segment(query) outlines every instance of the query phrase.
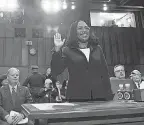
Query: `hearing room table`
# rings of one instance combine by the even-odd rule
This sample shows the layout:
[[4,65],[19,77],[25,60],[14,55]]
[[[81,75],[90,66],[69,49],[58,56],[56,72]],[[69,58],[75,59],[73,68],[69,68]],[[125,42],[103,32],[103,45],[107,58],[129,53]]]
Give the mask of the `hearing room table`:
[[111,101],[109,102],[97,102],[69,103],[50,103],[30,104],[23,104],[22,106],[22,110],[25,115],[30,119],[41,119],[45,118],[48,119],[48,125],[102,125],[106,124],[106,125],[110,124],[117,125],[117,124],[122,125],[139,125],[144,124],[144,102],[137,102]]

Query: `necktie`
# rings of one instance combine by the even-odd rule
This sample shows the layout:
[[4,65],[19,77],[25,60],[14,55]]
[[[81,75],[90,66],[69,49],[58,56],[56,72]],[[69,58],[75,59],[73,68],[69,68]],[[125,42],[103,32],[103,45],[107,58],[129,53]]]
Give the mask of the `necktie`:
[[140,89],[140,83],[138,83],[138,89]]
[[16,92],[14,86],[12,89],[12,98],[13,104],[15,107],[16,97],[17,93]]

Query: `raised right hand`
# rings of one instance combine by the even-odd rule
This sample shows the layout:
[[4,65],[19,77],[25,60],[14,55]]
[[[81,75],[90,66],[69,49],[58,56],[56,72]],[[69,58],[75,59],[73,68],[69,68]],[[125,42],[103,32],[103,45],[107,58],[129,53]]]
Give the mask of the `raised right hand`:
[[62,40],[61,38],[61,34],[57,33],[54,35],[54,43],[56,51],[60,50],[60,48],[64,45],[65,39]]

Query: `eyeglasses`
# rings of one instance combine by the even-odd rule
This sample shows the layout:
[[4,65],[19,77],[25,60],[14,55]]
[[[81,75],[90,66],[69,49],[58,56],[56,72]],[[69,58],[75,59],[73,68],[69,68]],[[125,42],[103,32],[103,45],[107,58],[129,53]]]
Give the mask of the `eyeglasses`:
[[114,72],[124,72],[126,70],[117,70]]

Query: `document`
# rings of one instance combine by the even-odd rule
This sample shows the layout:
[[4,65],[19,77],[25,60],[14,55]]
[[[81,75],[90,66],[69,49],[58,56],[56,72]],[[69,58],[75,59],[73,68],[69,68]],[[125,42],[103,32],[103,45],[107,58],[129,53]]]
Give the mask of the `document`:
[[77,104],[71,103],[43,103],[39,104],[30,104],[40,110],[55,110],[54,106],[74,106]]
[[40,110],[53,110],[55,109],[51,106],[53,105],[48,105],[51,103],[43,103],[39,104],[31,104],[31,105]]
[[[22,119],[18,124],[23,124],[28,123],[28,118],[24,118],[26,119]],[[11,111],[10,114],[10,116],[14,116],[18,114],[19,114],[19,113],[15,111]]]

